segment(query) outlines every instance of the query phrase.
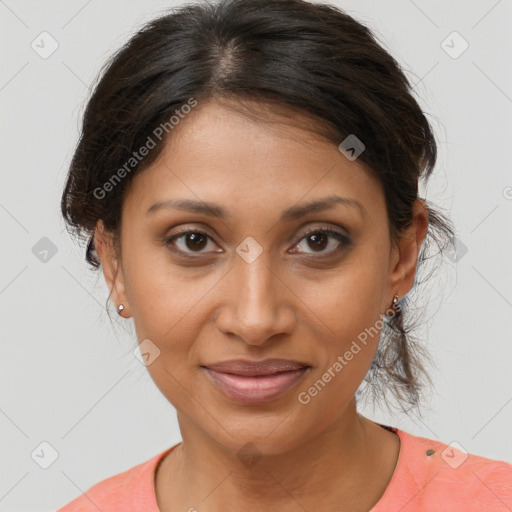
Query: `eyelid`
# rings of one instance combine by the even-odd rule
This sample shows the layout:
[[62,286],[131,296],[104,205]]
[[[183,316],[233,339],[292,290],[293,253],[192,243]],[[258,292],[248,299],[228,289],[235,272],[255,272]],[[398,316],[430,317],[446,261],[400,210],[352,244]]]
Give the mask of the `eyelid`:
[[[165,243],[172,238],[177,237],[180,235],[186,234],[191,232],[195,233],[199,233],[207,236],[213,240],[219,237],[216,231],[212,229],[207,225],[199,223],[194,224],[193,222],[188,224],[171,226],[170,228],[166,230],[165,234],[161,237],[161,241]],[[171,232],[173,234],[167,234]]]
[[295,238],[297,242],[301,240],[306,236],[313,233],[318,232],[331,232],[347,238],[348,240],[349,235],[347,230],[341,226],[327,223],[327,224],[314,225],[306,228],[305,231],[300,228],[299,227],[300,234]]

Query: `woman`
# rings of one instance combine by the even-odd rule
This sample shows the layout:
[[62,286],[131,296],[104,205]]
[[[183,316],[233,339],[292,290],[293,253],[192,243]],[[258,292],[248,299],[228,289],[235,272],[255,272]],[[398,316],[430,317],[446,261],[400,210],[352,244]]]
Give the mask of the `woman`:
[[73,231],[90,236],[86,261],[103,272],[117,311],[125,319],[133,317],[142,359],[158,388],[176,409],[183,441],[140,465],[98,483],[60,511],[288,511],[506,510],[512,508],[512,466],[371,421],[357,412],[356,396],[361,387],[406,410],[419,405],[427,357],[409,335],[409,295],[416,287],[418,273],[433,243],[442,250],[454,239],[450,222],[418,195],[418,180],[428,180],[437,159],[435,138],[398,64],[377,42],[368,29],[335,7],[301,0],[225,0],[215,4],[190,4],[147,24],[111,59],[86,108],[81,139],[74,155],[62,200],[62,213]]

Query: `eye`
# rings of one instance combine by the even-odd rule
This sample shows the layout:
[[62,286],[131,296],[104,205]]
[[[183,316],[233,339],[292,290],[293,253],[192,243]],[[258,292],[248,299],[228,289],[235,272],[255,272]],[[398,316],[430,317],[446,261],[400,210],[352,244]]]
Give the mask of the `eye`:
[[[195,230],[188,230],[190,231],[185,231],[170,237],[165,240],[165,244],[178,252],[189,253],[187,254],[210,252],[202,250],[208,246],[208,241],[212,241],[211,237],[207,234],[203,232]],[[177,249],[176,249],[172,246],[177,246]],[[213,251],[217,253],[222,251]]]
[[[310,252],[306,251],[297,251],[300,252],[306,252],[306,254],[313,254],[317,253],[324,254],[335,253],[341,250],[341,246],[350,244],[350,240],[348,236],[335,230],[324,228],[315,228],[306,233],[295,247],[299,247],[301,244],[314,249]],[[330,246],[332,250],[324,250]]]
[[[294,247],[300,247],[304,240],[308,246],[314,248],[311,252],[294,250],[290,252],[306,252],[306,254],[313,254],[317,253],[322,254],[336,253],[344,246],[350,244],[350,239],[347,235],[331,229],[323,228],[314,228],[305,234]],[[214,251],[205,250],[208,246],[209,242],[213,242],[212,238],[206,233],[198,230],[187,230],[165,239],[165,245],[170,247],[173,251],[186,254],[216,252],[222,252],[222,250]]]

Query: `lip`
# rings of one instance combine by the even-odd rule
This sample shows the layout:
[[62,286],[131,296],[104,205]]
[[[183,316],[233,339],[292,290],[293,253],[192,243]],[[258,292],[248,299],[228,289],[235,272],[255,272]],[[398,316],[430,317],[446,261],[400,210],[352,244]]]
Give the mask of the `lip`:
[[297,384],[311,368],[311,366],[301,362],[282,359],[269,359],[257,362],[238,359],[201,366],[213,384],[227,397],[240,403],[249,404],[266,402],[277,398]]
[[311,366],[306,363],[292,360],[273,358],[259,361],[255,361],[240,359],[235,359],[204,365],[202,366],[212,370],[218,372],[250,377],[251,376],[259,376],[272,375],[278,373],[297,370],[306,367]]

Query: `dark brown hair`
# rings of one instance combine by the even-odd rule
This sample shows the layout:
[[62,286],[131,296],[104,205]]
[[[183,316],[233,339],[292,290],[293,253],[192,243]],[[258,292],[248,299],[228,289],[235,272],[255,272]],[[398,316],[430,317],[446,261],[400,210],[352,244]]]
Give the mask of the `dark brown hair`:
[[[166,135],[172,136],[171,117],[180,115],[191,100],[200,103],[215,99],[232,101],[246,113],[254,102],[282,107],[297,115],[302,114],[321,122],[325,136],[337,146],[351,133],[366,145],[358,158],[376,174],[384,189],[392,243],[396,244],[402,230],[411,225],[413,204],[418,196],[418,182],[429,178],[436,163],[437,147],[429,122],[412,94],[412,88],[399,64],[378,42],[372,31],[337,7],[303,0],[223,0],[183,5],[147,23],[102,68],[84,113],[81,135],[71,163],[61,202],[61,209],[69,231],[83,240],[88,238],[86,258],[95,270],[101,266],[94,248],[93,230],[100,218],[118,246],[123,196],[133,176],[149,166],[159,155],[167,138],[154,136],[159,126],[167,126]],[[429,355],[411,334],[410,297],[419,282],[418,276],[412,291],[401,300],[397,314],[385,322],[377,353],[365,380],[374,398],[392,395],[403,409],[419,405],[420,390],[429,373],[424,369]],[[426,259],[439,254],[454,240],[454,232],[449,220],[427,201],[429,228],[418,259],[417,276]],[[134,154],[151,139],[155,145],[140,162],[132,160]]]

